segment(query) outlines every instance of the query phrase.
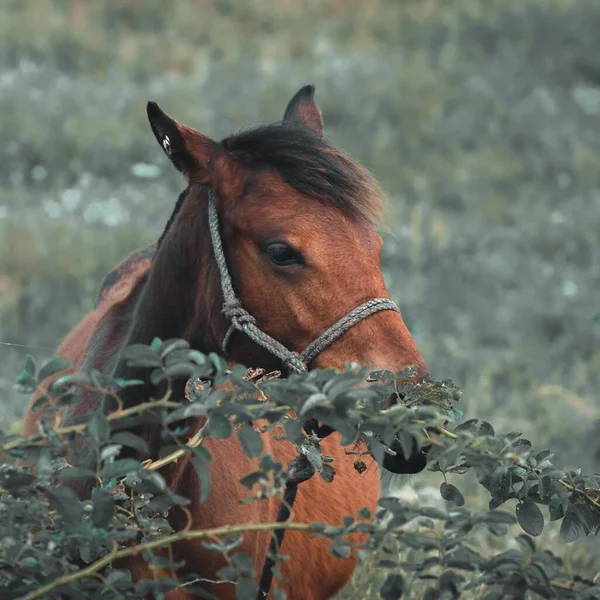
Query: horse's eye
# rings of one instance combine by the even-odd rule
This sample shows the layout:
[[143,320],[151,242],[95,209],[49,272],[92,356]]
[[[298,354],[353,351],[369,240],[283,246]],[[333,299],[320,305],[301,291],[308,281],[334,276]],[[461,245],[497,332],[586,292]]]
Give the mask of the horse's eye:
[[301,254],[285,243],[280,242],[270,243],[266,250],[268,256],[272,263],[279,266],[302,265],[304,264],[304,259]]

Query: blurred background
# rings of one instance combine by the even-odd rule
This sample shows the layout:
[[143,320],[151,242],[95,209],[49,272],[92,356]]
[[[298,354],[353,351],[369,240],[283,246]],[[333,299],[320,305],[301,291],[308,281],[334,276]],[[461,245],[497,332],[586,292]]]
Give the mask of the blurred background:
[[[372,170],[390,196],[390,233],[385,235],[383,265],[393,299],[397,300],[435,378],[451,377],[465,392],[460,404],[465,416],[490,420],[498,431],[520,430],[540,449],[551,447],[562,466],[600,470],[600,169],[600,5],[597,0],[254,0],[89,0],[3,0],[0,4],[0,398],[3,425],[19,431],[27,400],[11,388],[28,352],[40,360],[48,358],[64,336],[91,307],[102,277],[131,251],[158,237],[184,184],[163,155],[146,122],[145,102],[155,99],[166,112],[217,140],[243,127],[280,120],[288,100],[303,84],[314,83],[329,139]],[[410,480],[414,499],[436,488],[437,478],[426,475]],[[470,503],[488,504],[483,492],[474,485]]]

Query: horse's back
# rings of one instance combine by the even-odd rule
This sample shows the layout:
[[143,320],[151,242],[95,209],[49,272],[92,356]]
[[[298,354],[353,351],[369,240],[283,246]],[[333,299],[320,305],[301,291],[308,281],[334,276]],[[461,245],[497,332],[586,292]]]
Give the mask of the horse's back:
[[[153,244],[132,253],[105,277],[98,293],[94,307],[63,340],[55,355],[70,361],[72,366],[50,377],[36,391],[32,397],[25,415],[24,434],[31,435],[38,432],[38,421],[45,412],[44,408],[35,413],[31,409],[34,402],[44,394],[49,384],[60,376],[77,371],[81,368],[86,358],[93,360],[95,368],[100,368],[104,359],[116,351],[126,332],[138,297],[142,289],[157,245]],[[58,421],[62,417],[57,415]]]

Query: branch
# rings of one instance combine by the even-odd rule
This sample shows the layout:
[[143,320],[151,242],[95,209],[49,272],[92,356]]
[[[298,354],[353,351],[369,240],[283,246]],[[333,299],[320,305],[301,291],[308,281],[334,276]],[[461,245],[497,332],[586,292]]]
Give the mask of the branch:
[[[325,533],[322,523],[298,523],[287,521],[287,522],[231,525],[202,530],[185,530],[147,542],[128,547],[118,551],[115,545],[110,553],[92,563],[85,568],[70,574],[64,575],[22,597],[21,600],[35,600],[60,587],[74,582],[88,576],[94,576],[101,570],[117,560],[137,555],[144,551],[165,547],[186,540],[212,539],[241,533],[268,532],[278,529],[301,531],[312,533]],[[438,531],[430,528],[419,528],[413,531],[402,526],[389,530],[386,525],[378,526],[373,524],[372,532],[382,532],[396,534],[406,533],[424,535],[440,541],[445,540]],[[347,535],[358,531],[357,525],[364,526],[365,522],[346,527],[342,525],[329,526],[326,534],[329,538],[340,534]],[[490,557],[467,542],[461,540],[458,545],[485,561],[489,561]],[[572,589],[573,581],[560,579],[549,583],[552,587],[564,589]],[[182,583],[179,587],[183,587],[195,582]],[[210,583],[226,583],[220,581]]]
[[283,523],[269,523],[249,524],[233,526],[226,526],[203,530],[191,531],[184,531],[162,537],[152,541],[143,543],[116,551],[116,545],[110,553],[92,563],[85,568],[70,574],[62,576],[22,597],[22,600],[34,600],[61,586],[69,584],[85,577],[93,575],[114,561],[133,556],[145,551],[168,546],[181,541],[219,537],[242,533],[265,532],[281,529],[323,533],[322,525],[302,523],[285,522]]
[[[106,419],[111,421],[125,418],[134,415],[146,412],[156,408],[179,408],[182,404],[164,399],[150,401],[122,410],[118,410],[109,414]],[[42,442],[45,440],[45,434],[39,433],[30,436],[18,439],[0,446],[0,450],[5,451]],[[61,436],[67,435],[73,433],[82,433],[88,428],[88,423],[84,423],[55,429],[52,430],[56,435]]]
[[[160,459],[153,461],[149,459],[143,463],[144,468],[148,470],[157,470],[170,463],[175,462],[180,458],[185,455],[187,451],[186,448],[181,448]],[[188,440],[185,447],[194,448],[200,446],[205,439],[203,435],[204,427],[202,427],[193,437]]]

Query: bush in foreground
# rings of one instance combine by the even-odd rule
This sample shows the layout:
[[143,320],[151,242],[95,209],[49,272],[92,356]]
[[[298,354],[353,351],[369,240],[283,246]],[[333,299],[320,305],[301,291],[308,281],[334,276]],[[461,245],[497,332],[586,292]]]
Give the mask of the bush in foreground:
[[[29,438],[1,433],[0,448],[7,456],[20,459],[25,466],[3,463],[0,469],[0,585],[4,598],[54,598],[59,592],[66,597],[117,598],[163,597],[171,589],[182,586],[202,597],[212,597],[198,587],[200,577],[191,574],[183,581],[163,578],[133,582],[128,571],[110,567],[117,559],[141,553],[152,564],[169,568],[170,562],[159,550],[187,537],[203,540],[205,547],[232,557],[220,576],[237,584],[238,599],[254,599],[257,578],[247,557],[235,552],[245,531],[299,529],[330,538],[332,554],[345,557],[353,550],[345,536],[356,531],[369,533],[367,542],[355,550],[389,573],[380,589],[381,598],[460,598],[474,590],[487,600],[528,597],[588,599],[600,597],[600,582],[572,576],[552,550],[537,548],[533,538],[540,535],[547,521],[538,505],[547,505],[551,521],[559,521],[561,537],[570,542],[600,531],[600,477],[555,468],[550,450],[538,452],[517,431],[498,435],[489,423],[472,419],[450,428],[463,414],[453,407],[461,392],[449,381],[427,380],[417,386],[409,384],[410,370],[396,376],[384,371],[369,374],[367,369],[352,365],[345,373],[317,370],[283,379],[237,367],[229,372],[222,358],[192,350],[184,340],[154,340],[150,346],[137,345],[127,348],[124,359],[134,365],[151,368],[152,384],[164,383],[164,396],[138,406],[119,409],[107,415],[97,411],[76,426],[62,428],[52,425],[58,410],[78,401],[78,391],[87,386],[105,391],[119,402],[120,389],[144,382],[116,380],[97,371],[62,376],[46,387],[43,381],[68,365],[56,357],[38,371],[30,357],[16,383],[28,395],[40,385],[47,393],[38,400],[34,409],[51,406],[41,419],[40,433]],[[159,471],[164,466],[188,454],[199,476],[201,501],[209,497],[211,455],[203,445],[204,439],[237,436],[246,455],[260,458],[260,470],[245,474],[240,481],[248,490],[248,502],[282,494],[288,469],[263,452],[262,438],[251,424],[260,419],[282,429],[285,438],[294,443],[326,481],[335,476],[335,466],[320,452],[319,442],[305,435],[301,426],[313,418],[338,430],[347,449],[362,436],[379,464],[396,438],[406,454],[427,443],[429,469],[440,473],[440,495],[454,507],[450,510],[408,505],[395,498],[382,498],[376,515],[364,509],[338,523],[257,523],[206,530],[173,531],[164,515],[174,507],[189,504],[187,499],[169,488]],[[507,551],[488,556],[473,541],[473,532],[482,526],[497,536],[507,536],[514,521],[525,531]],[[467,509],[457,476],[471,470],[490,495],[489,512],[477,513]],[[64,458],[67,447],[79,433],[96,452],[97,462],[91,469],[70,466]],[[164,446],[150,458],[147,443],[131,431],[134,426],[150,422],[159,425]],[[96,482],[90,500],[81,502],[66,482],[91,476]],[[187,380],[188,401],[182,404],[171,399],[173,381]],[[394,391],[400,403],[383,411],[381,401]],[[200,431],[189,430],[189,417],[206,417]],[[398,562],[396,544],[415,550]],[[515,512],[499,508],[510,499],[516,499]],[[367,375],[373,382],[368,388],[358,387]],[[361,456],[356,456],[355,469],[363,469]],[[283,591],[276,589],[276,599],[285,598]]]

